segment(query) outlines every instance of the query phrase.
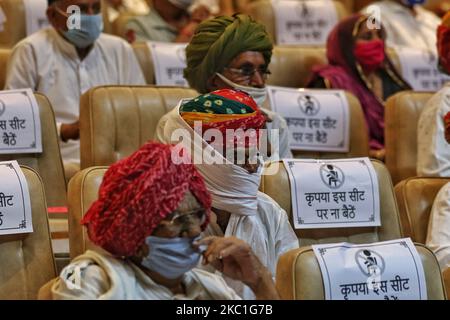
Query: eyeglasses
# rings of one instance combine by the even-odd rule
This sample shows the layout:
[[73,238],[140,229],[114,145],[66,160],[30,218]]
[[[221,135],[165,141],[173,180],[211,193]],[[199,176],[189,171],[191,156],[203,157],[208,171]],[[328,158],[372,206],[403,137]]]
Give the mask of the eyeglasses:
[[162,220],[160,224],[156,227],[153,233],[158,232],[172,237],[181,236],[185,232],[196,231],[206,220],[206,210],[202,208],[201,209],[197,209],[187,212],[174,212],[172,218],[169,220]]
[[223,69],[229,70],[229,71],[249,80],[250,79],[254,76],[257,71],[261,77],[265,80],[267,79],[268,75],[272,74],[271,73],[267,68],[268,67],[258,68],[251,68],[247,67],[237,68],[226,67]]

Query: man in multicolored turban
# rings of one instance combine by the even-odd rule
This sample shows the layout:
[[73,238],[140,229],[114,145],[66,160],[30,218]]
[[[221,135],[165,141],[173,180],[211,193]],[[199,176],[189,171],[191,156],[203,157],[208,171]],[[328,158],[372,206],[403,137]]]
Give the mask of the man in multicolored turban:
[[[418,175],[425,176],[434,176],[450,178],[450,134],[449,130],[450,114],[450,81],[426,103],[427,104],[421,114],[418,126],[418,160],[417,167]],[[427,235],[426,244],[436,255],[442,270],[450,268],[450,182],[442,187],[435,199],[430,216]],[[441,24],[438,29],[438,48],[440,68],[445,73],[450,74],[450,11],[444,17]]]
[[160,300],[177,299],[240,299],[219,275],[195,268],[200,260],[202,249],[205,263],[209,264],[226,275],[242,281],[252,287],[258,298],[273,299],[278,297],[270,272],[261,263],[245,242],[233,237],[211,237],[200,239],[200,233],[209,224],[211,199],[203,180],[184,151],[184,156],[177,161],[173,146],[149,142],[129,157],[111,166],[105,175],[99,191],[99,197],[85,214],[82,223],[86,226],[90,240],[108,253],[101,253],[88,250],[63,269],[60,277],[45,285],[40,292],[40,298],[57,299],[152,299]]
[[[190,100],[181,101],[179,105],[161,119],[156,130],[156,137],[159,141],[167,143],[177,143],[190,150],[196,167],[203,178],[212,197],[212,216],[210,225],[204,233],[205,235],[224,236],[234,236],[247,242],[261,261],[274,275],[279,256],[287,251],[298,247],[298,239],[289,223],[287,214],[275,201],[265,194],[258,191],[262,173],[263,160],[261,155],[251,152],[264,144],[263,131],[265,118],[252,98],[246,92],[229,89],[221,89]],[[255,297],[247,287],[226,277],[227,282],[242,298],[251,299]],[[243,154],[244,160],[238,156]]]
[[[231,17],[222,16],[207,20],[199,24],[192,39],[186,49],[187,66],[184,71],[184,75],[190,86],[194,88],[201,93],[205,93],[220,89],[230,88],[244,91],[251,95],[260,108],[266,100],[265,82],[269,73],[268,69],[272,53],[273,46],[269,36],[263,25],[255,21],[249,16],[241,14],[236,14]],[[292,154],[289,147],[287,122],[276,113],[263,109],[263,111],[270,120],[267,124],[267,129],[279,129],[279,154],[281,158],[291,158]]]
[[[450,83],[446,83],[446,85],[431,98],[428,102],[420,116],[418,124],[418,150],[417,173],[420,176],[450,177],[450,148],[445,138],[445,128],[443,120],[444,116],[450,111]],[[437,42],[440,68],[445,74],[450,74],[450,11],[444,17],[437,31],[438,42]]]

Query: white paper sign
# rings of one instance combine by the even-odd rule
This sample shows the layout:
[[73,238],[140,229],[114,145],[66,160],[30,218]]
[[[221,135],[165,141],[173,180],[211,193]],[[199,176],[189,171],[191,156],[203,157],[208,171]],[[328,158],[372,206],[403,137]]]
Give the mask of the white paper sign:
[[422,263],[417,250],[409,238],[368,244],[357,245],[346,243],[316,245],[312,246],[319,263],[324,283],[325,294],[326,300],[427,300],[427,294],[425,278]]
[[338,22],[338,16],[334,4],[328,0],[307,0],[303,1],[291,0],[272,0],[272,6],[274,11],[276,22],[276,39],[278,45],[286,44],[317,45],[325,45],[328,35],[332,29]]
[[147,42],[153,59],[156,82],[157,85],[162,85],[181,86],[188,87],[188,84],[183,75],[183,71],[186,66],[186,57],[185,52],[187,44],[168,43],[158,42]]
[[348,102],[344,92],[339,90],[314,90],[296,89],[272,86],[268,86],[268,94],[273,111],[279,113],[286,119],[289,129],[289,134],[290,148],[293,150],[303,150],[333,152],[349,152],[349,128],[350,126]]
[[37,102],[33,93],[30,89],[21,89],[17,90],[12,90],[0,91],[0,154],[27,153],[38,153],[42,152],[42,143],[40,117]]
[[27,182],[17,162],[15,161],[8,161],[4,162],[0,162],[0,235],[23,233],[28,233],[33,232],[30,198]]
[[347,159],[320,160],[308,159],[283,159],[290,181],[294,224],[296,229],[365,227],[370,226],[380,226],[380,205],[377,175],[369,159],[365,158],[351,158]]
[[0,6],[0,32],[3,31],[4,31],[4,25],[7,20],[6,15],[5,15],[3,10]]
[[48,0],[24,0],[24,4],[26,20],[26,27],[27,37],[35,32],[47,27],[50,26],[46,15],[46,11],[48,4]]
[[393,47],[399,59],[402,71],[401,73],[404,79],[412,86],[413,90],[420,91],[437,91],[442,88],[447,81],[450,81],[450,76],[448,76],[438,70],[438,58],[435,52],[416,49],[414,48],[395,46],[397,47]]

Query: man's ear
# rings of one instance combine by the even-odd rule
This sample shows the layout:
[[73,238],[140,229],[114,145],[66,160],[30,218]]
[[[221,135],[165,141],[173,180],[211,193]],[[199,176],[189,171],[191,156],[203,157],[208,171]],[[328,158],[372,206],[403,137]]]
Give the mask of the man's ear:
[[46,11],[46,15],[49,22],[53,27],[57,29],[58,27],[57,16],[57,12],[53,6],[48,6]]

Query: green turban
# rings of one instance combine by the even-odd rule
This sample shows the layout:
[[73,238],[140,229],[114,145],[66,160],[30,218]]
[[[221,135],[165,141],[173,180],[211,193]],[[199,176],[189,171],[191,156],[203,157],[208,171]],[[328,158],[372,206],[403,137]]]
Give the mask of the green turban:
[[184,70],[184,76],[187,80],[190,86],[201,93],[207,93],[207,80],[217,72],[220,72],[239,54],[246,51],[257,51],[262,53],[267,65],[270,63],[273,45],[263,25],[253,20],[249,15],[237,14],[231,17],[227,16],[222,16],[202,22],[197,28],[193,37],[186,49],[187,66]]

